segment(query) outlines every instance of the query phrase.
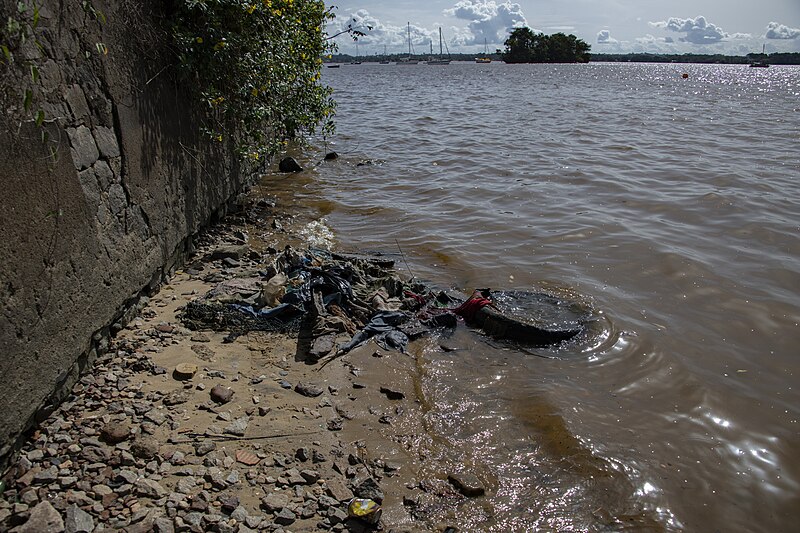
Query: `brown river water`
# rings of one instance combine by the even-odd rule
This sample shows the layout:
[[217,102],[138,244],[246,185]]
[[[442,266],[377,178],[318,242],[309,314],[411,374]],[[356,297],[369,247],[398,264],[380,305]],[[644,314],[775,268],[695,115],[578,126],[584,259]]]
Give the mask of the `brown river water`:
[[[445,287],[539,290],[576,297],[593,305],[598,320],[581,340],[550,350],[524,350],[494,342],[464,327],[449,342],[466,349],[443,353],[433,341],[411,346],[422,362],[420,378],[428,435],[438,445],[432,459],[467,466],[487,484],[492,513],[465,507],[461,522],[467,531],[796,531],[800,520],[800,115],[800,68],[651,64],[525,65],[453,63],[447,66],[346,65],[324,71],[323,81],[333,87],[338,104],[338,134],[299,155],[313,169],[278,182],[286,195],[322,219],[309,231],[341,248],[403,253],[413,275]],[[313,165],[326,150],[337,150],[340,160]]]

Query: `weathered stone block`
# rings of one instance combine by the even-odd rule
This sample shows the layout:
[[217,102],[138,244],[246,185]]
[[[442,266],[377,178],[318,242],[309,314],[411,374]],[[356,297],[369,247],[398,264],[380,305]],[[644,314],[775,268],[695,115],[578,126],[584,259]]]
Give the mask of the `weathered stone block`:
[[101,191],[107,191],[110,185],[116,181],[114,173],[106,161],[98,160],[93,166],[97,181]]
[[101,192],[95,172],[92,167],[78,173],[78,178],[87,200],[90,205],[94,205],[99,204]]
[[72,114],[72,118],[77,122],[82,122],[89,116],[90,112],[83,90],[79,85],[74,84],[64,89],[64,98],[68,105]]
[[71,144],[73,160],[76,169],[81,170],[91,167],[99,158],[99,152],[91,132],[87,127],[82,125],[76,128],[68,128],[67,133]]
[[102,157],[111,158],[120,156],[120,152],[115,133],[112,129],[102,126],[98,126],[94,128],[94,135],[97,146]]

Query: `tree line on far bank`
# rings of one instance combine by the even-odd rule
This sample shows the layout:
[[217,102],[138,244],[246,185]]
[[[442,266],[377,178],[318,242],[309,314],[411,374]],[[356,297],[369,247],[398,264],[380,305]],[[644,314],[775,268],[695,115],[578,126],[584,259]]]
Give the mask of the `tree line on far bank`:
[[502,55],[502,59],[507,63],[587,63],[590,58],[590,45],[573,35],[567,35],[561,32],[550,35],[535,32],[528,27],[514,28],[504,44],[506,48]]

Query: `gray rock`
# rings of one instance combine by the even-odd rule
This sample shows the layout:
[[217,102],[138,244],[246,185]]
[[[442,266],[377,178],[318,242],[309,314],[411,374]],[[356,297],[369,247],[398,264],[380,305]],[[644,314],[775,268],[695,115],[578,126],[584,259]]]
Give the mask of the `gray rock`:
[[101,191],[107,191],[111,184],[116,182],[114,172],[110,166],[103,160],[99,160],[91,167],[94,171],[97,181]]
[[151,479],[143,478],[138,480],[135,484],[136,491],[138,495],[154,499],[158,499],[167,495],[168,491],[157,482]]
[[115,215],[119,215],[124,212],[125,209],[128,205],[128,199],[124,187],[120,184],[114,183],[109,186],[107,194],[107,203],[110,212]]
[[304,396],[311,397],[315,397],[319,396],[325,392],[323,388],[313,383],[307,383],[299,382],[295,387],[295,391]]
[[174,533],[175,532],[173,521],[168,518],[164,517],[157,517],[153,522],[153,531],[156,533]]
[[53,482],[58,479],[59,472],[57,466],[52,466],[48,468],[35,474],[33,478],[33,483],[48,484]]
[[228,258],[231,259],[238,260],[247,255],[249,251],[249,247],[245,245],[232,245],[228,246],[221,246],[216,248],[212,253],[210,259],[213,260],[220,260]]
[[225,479],[225,483],[228,485],[234,485],[238,483],[240,479],[239,472],[235,470],[234,470],[230,472],[230,473]]
[[91,533],[94,529],[94,521],[91,515],[78,507],[77,505],[73,504],[66,509],[66,518],[64,523],[66,533]]
[[177,483],[175,489],[178,493],[185,494],[190,494],[197,486],[197,481],[194,477],[190,476],[179,479]]
[[234,509],[230,514],[231,517],[241,523],[245,522],[248,516],[246,509],[240,505]]
[[198,527],[202,525],[203,519],[203,514],[198,512],[191,512],[182,517],[185,523],[190,526]]
[[165,413],[158,409],[152,409],[145,414],[145,418],[158,426],[162,425],[166,421],[167,417]]
[[376,481],[372,478],[367,478],[354,488],[353,492],[357,497],[371,499],[379,503],[383,503],[384,495]]
[[274,516],[274,522],[281,525],[289,525],[295,522],[297,518],[296,514],[289,509],[285,507]]
[[36,505],[30,512],[29,519],[23,524],[13,529],[13,533],[60,533],[64,531],[65,526],[61,516],[57,510],[47,501],[43,501]]
[[353,492],[346,486],[342,480],[334,477],[334,478],[326,480],[326,490],[328,495],[338,502],[348,501],[354,497]]
[[244,436],[249,422],[249,417],[244,416],[237,419],[224,429],[224,433],[239,436]]
[[89,168],[78,173],[79,181],[87,199],[93,206],[100,202],[101,192],[95,172],[93,168]]
[[94,127],[94,137],[98,148],[101,155],[106,158],[118,157],[120,152],[116,136],[113,130],[109,128],[101,126]]
[[330,507],[327,512],[327,516],[329,521],[333,524],[338,524],[344,522],[348,517],[348,513],[338,507]]
[[198,456],[203,456],[207,454],[216,449],[216,442],[210,440],[206,440],[194,444],[195,454]]
[[99,152],[91,132],[87,127],[82,125],[75,128],[68,128],[67,132],[70,142],[72,150],[71,151],[76,170],[83,170],[92,166],[99,159]]
[[281,492],[271,492],[262,498],[261,502],[264,509],[268,512],[273,513],[281,510],[289,504],[289,499],[288,495]]
[[140,477],[137,473],[130,470],[122,469],[118,473],[115,479],[117,481],[123,482],[129,484],[135,484]]
[[84,93],[80,85],[74,84],[67,87],[63,90],[64,99],[67,103],[72,114],[73,120],[80,121],[89,116],[90,112],[88,106]]
[[188,391],[182,390],[178,390],[169,394],[163,398],[162,403],[166,406],[173,406],[181,404],[188,402],[192,395]]
[[286,479],[289,485],[299,485],[306,484],[306,480],[300,473],[297,468],[290,468],[283,473],[283,477]]
[[320,478],[319,472],[309,469],[300,471],[300,474],[308,484],[313,484],[317,482]]

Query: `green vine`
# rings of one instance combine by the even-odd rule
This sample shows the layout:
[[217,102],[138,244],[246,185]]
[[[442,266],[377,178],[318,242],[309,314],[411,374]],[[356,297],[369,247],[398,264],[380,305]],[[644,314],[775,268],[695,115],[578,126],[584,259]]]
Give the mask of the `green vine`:
[[321,130],[324,135],[333,132],[335,106],[330,89],[320,84],[322,56],[333,50],[333,45],[324,37],[323,25],[333,16],[321,0],[174,0],[175,8],[171,18],[172,33],[182,79],[186,85],[195,88],[196,96],[209,112],[205,133],[218,142],[233,137],[241,156],[255,160],[273,155],[282,148],[285,141]]

